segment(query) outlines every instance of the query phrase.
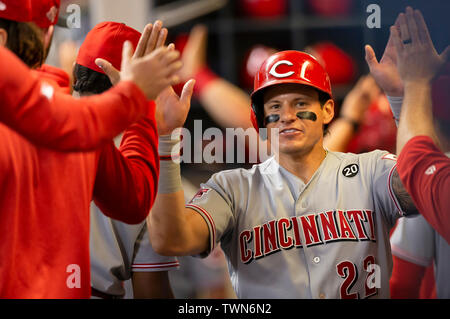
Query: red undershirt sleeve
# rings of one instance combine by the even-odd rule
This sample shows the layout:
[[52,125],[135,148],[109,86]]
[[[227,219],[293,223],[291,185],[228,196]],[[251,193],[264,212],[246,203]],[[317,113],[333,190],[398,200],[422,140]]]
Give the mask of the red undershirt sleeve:
[[410,195],[419,211],[437,232],[450,244],[450,215],[447,208],[450,207],[450,159],[443,153],[438,148],[428,136],[418,136],[411,139],[404,147],[398,158],[398,169],[399,175],[403,184]]
[[422,280],[425,273],[426,267],[421,266],[407,261],[394,255],[393,258],[393,269],[392,274],[390,280],[390,293],[392,299],[415,299],[419,298],[419,294]]
[[112,218],[131,224],[141,223],[147,216],[156,197],[159,173],[158,137],[154,114],[156,105],[151,101],[148,116],[142,120],[132,125],[125,131],[120,148],[116,148],[112,142],[102,149],[99,156],[98,167],[94,189],[94,201],[104,214]]

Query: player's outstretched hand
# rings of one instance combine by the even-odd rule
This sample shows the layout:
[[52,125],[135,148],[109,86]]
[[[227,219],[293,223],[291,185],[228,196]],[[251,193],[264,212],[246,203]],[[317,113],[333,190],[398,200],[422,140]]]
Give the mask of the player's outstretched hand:
[[195,80],[191,79],[184,85],[180,98],[171,87],[166,88],[156,99],[156,111],[155,116],[157,124],[158,134],[161,135],[170,135],[174,130],[183,126],[188,114],[190,108],[191,100],[195,83]]
[[180,52],[168,47],[161,47],[157,49],[150,54],[141,58],[132,59],[133,52],[131,47],[131,43],[127,41],[124,45],[121,70],[121,80],[126,81],[131,81],[140,87],[149,100],[155,100],[160,93],[169,86],[174,85],[180,82],[180,77],[176,74],[182,66],[182,62],[180,60]]
[[[135,51],[133,55],[133,59],[141,58],[151,53],[156,49],[164,46],[168,33],[167,29],[162,27],[162,23],[159,19],[153,24],[147,24],[144,29],[140,38],[137,46]],[[121,76],[120,71],[114,68],[112,64],[108,61],[104,59],[99,58],[94,61],[105,73],[109,78],[112,84],[115,85],[121,80]]]
[[419,10],[414,10],[410,7],[407,7],[406,12],[399,15],[399,26],[392,26],[390,30],[398,57],[398,71],[405,85],[409,82],[414,82],[429,83],[442,68],[445,63],[450,57],[450,47],[447,47],[441,55],[437,53],[429,34],[427,26],[421,13]]
[[191,31],[186,45],[183,51],[181,60],[183,61],[183,66],[180,72],[183,82],[195,76],[198,71],[206,65],[207,43],[208,30],[206,26],[202,25],[196,25]]
[[[391,35],[386,46],[385,51],[379,63],[373,49],[370,45],[365,45],[365,58],[370,70],[371,74],[377,83],[388,96],[403,96],[404,88],[403,83],[397,69],[397,53],[395,49],[394,43]],[[394,23],[397,25],[399,21],[398,20]]]

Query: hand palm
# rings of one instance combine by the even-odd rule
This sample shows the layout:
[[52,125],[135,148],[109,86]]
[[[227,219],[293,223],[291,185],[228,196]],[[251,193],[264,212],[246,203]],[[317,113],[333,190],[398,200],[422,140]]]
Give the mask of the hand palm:
[[190,108],[190,101],[194,83],[190,80],[185,86],[180,98],[170,86],[160,93],[156,100],[156,109],[155,116],[157,123],[159,135],[166,135],[171,134],[173,130],[183,126]]
[[368,61],[371,73],[380,87],[381,87],[386,94],[392,96],[403,96],[403,86],[404,86],[397,68],[397,55],[395,50],[394,43],[390,37],[382,58],[379,64],[377,61],[375,55],[372,48],[368,49],[373,55],[371,58],[370,62]]

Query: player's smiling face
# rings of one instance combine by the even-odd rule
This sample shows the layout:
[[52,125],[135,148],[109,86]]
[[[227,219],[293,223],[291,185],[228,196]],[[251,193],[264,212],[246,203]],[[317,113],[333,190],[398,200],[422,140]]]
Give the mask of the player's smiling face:
[[279,129],[279,149],[280,153],[291,153],[306,152],[312,149],[318,143],[323,143],[323,126],[331,121],[334,115],[334,105],[332,100],[328,100],[323,106],[320,104],[318,92],[314,88],[297,84],[280,84],[268,88],[264,93],[264,113],[265,125],[268,130],[268,137],[271,138],[271,130],[275,128]]

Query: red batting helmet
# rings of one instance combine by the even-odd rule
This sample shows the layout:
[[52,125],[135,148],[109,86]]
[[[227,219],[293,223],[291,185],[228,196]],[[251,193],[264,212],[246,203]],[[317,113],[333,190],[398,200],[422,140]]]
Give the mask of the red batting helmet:
[[312,87],[328,95],[332,98],[330,79],[327,73],[320,63],[311,55],[303,52],[290,50],[292,51],[282,51],[274,54],[264,61],[254,79],[254,90],[251,95],[252,105],[252,123],[256,129],[264,126],[264,114],[262,106],[262,92],[267,88],[275,85],[289,83],[300,84]]

